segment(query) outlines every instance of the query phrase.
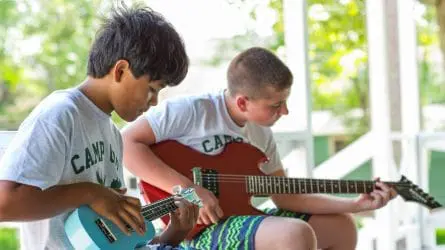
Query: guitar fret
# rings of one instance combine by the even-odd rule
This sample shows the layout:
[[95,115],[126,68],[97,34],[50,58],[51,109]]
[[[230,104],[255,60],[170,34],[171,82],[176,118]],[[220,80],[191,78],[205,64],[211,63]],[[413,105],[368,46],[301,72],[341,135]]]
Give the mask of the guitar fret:
[[310,183],[311,193],[315,193],[313,191],[313,186],[312,179],[310,179]]
[[273,193],[273,187],[271,186],[270,177],[269,175],[266,179],[268,191],[267,189],[268,194],[269,193]]
[[346,188],[348,194],[349,192],[349,185],[347,179],[346,181]]
[[334,190],[333,181],[331,181],[331,192],[329,193],[334,193]]
[[258,189],[259,193],[263,193],[262,187],[263,183],[262,184],[263,178],[259,177],[257,177],[258,187]]
[[317,192],[320,193],[319,186],[320,184],[318,180],[316,181],[317,187]]
[[275,187],[271,184],[273,184],[271,180],[271,178],[269,175],[267,179],[268,181],[269,193],[275,193]]
[[280,194],[281,194],[281,182],[280,177],[276,178],[278,177],[274,178],[275,180],[275,184],[277,189],[277,193]]
[[288,181],[287,186],[288,190],[287,193],[291,193],[290,186],[291,179],[289,178],[287,178]]
[[355,193],[359,192],[358,191],[357,188],[357,183],[358,182],[354,181],[355,187]]

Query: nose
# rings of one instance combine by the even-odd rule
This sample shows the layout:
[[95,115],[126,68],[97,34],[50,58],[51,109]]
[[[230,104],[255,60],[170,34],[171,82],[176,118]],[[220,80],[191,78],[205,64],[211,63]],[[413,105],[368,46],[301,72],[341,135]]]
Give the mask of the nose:
[[289,112],[286,101],[285,104],[284,102],[281,106],[280,113],[282,115],[288,115]]
[[149,99],[148,104],[148,106],[156,106],[158,103],[158,96],[157,94],[153,94]]

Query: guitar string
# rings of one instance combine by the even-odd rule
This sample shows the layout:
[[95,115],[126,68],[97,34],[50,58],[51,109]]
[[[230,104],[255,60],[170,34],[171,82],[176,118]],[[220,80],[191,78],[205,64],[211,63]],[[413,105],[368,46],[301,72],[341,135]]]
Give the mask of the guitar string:
[[[360,185],[366,184],[370,185],[370,184],[374,185],[377,181],[361,180],[343,180],[321,179],[314,179],[296,178],[292,178],[276,176],[264,176],[242,175],[235,175],[213,174],[202,174],[203,179],[208,180],[214,180],[220,182],[245,183],[246,178],[255,178],[262,179],[266,181],[272,180],[275,181],[296,181],[302,183],[310,183],[315,184],[319,183],[334,184],[338,184],[338,183],[350,185],[356,183]],[[391,185],[395,185],[405,187],[410,187],[414,185],[412,184],[400,182],[382,182]]]

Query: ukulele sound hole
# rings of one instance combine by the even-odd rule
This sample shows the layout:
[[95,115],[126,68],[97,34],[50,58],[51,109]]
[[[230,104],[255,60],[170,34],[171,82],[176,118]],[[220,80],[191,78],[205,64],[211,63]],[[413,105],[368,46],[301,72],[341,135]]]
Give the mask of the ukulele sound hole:
[[218,172],[216,170],[210,169],[203,169],[202,173],[204,178],[202,178],[202,186],[210,191],[217,197],[219,196],[218,176]]

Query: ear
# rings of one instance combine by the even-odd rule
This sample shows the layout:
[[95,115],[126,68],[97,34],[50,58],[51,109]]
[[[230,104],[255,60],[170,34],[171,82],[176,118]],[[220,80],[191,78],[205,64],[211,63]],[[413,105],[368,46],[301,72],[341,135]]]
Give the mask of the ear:
[[241,110],[239,111],[245,112],[247,111],[247,107],[249,100],[248,96],[240,95],[236,97],[236,101],[237,107]]
[[124,76],[129,70],[129,65],[128,61],[124,60],[118,60],[112,69],[112,73],[113,81],[116,82],[121,82],[124,77]]

